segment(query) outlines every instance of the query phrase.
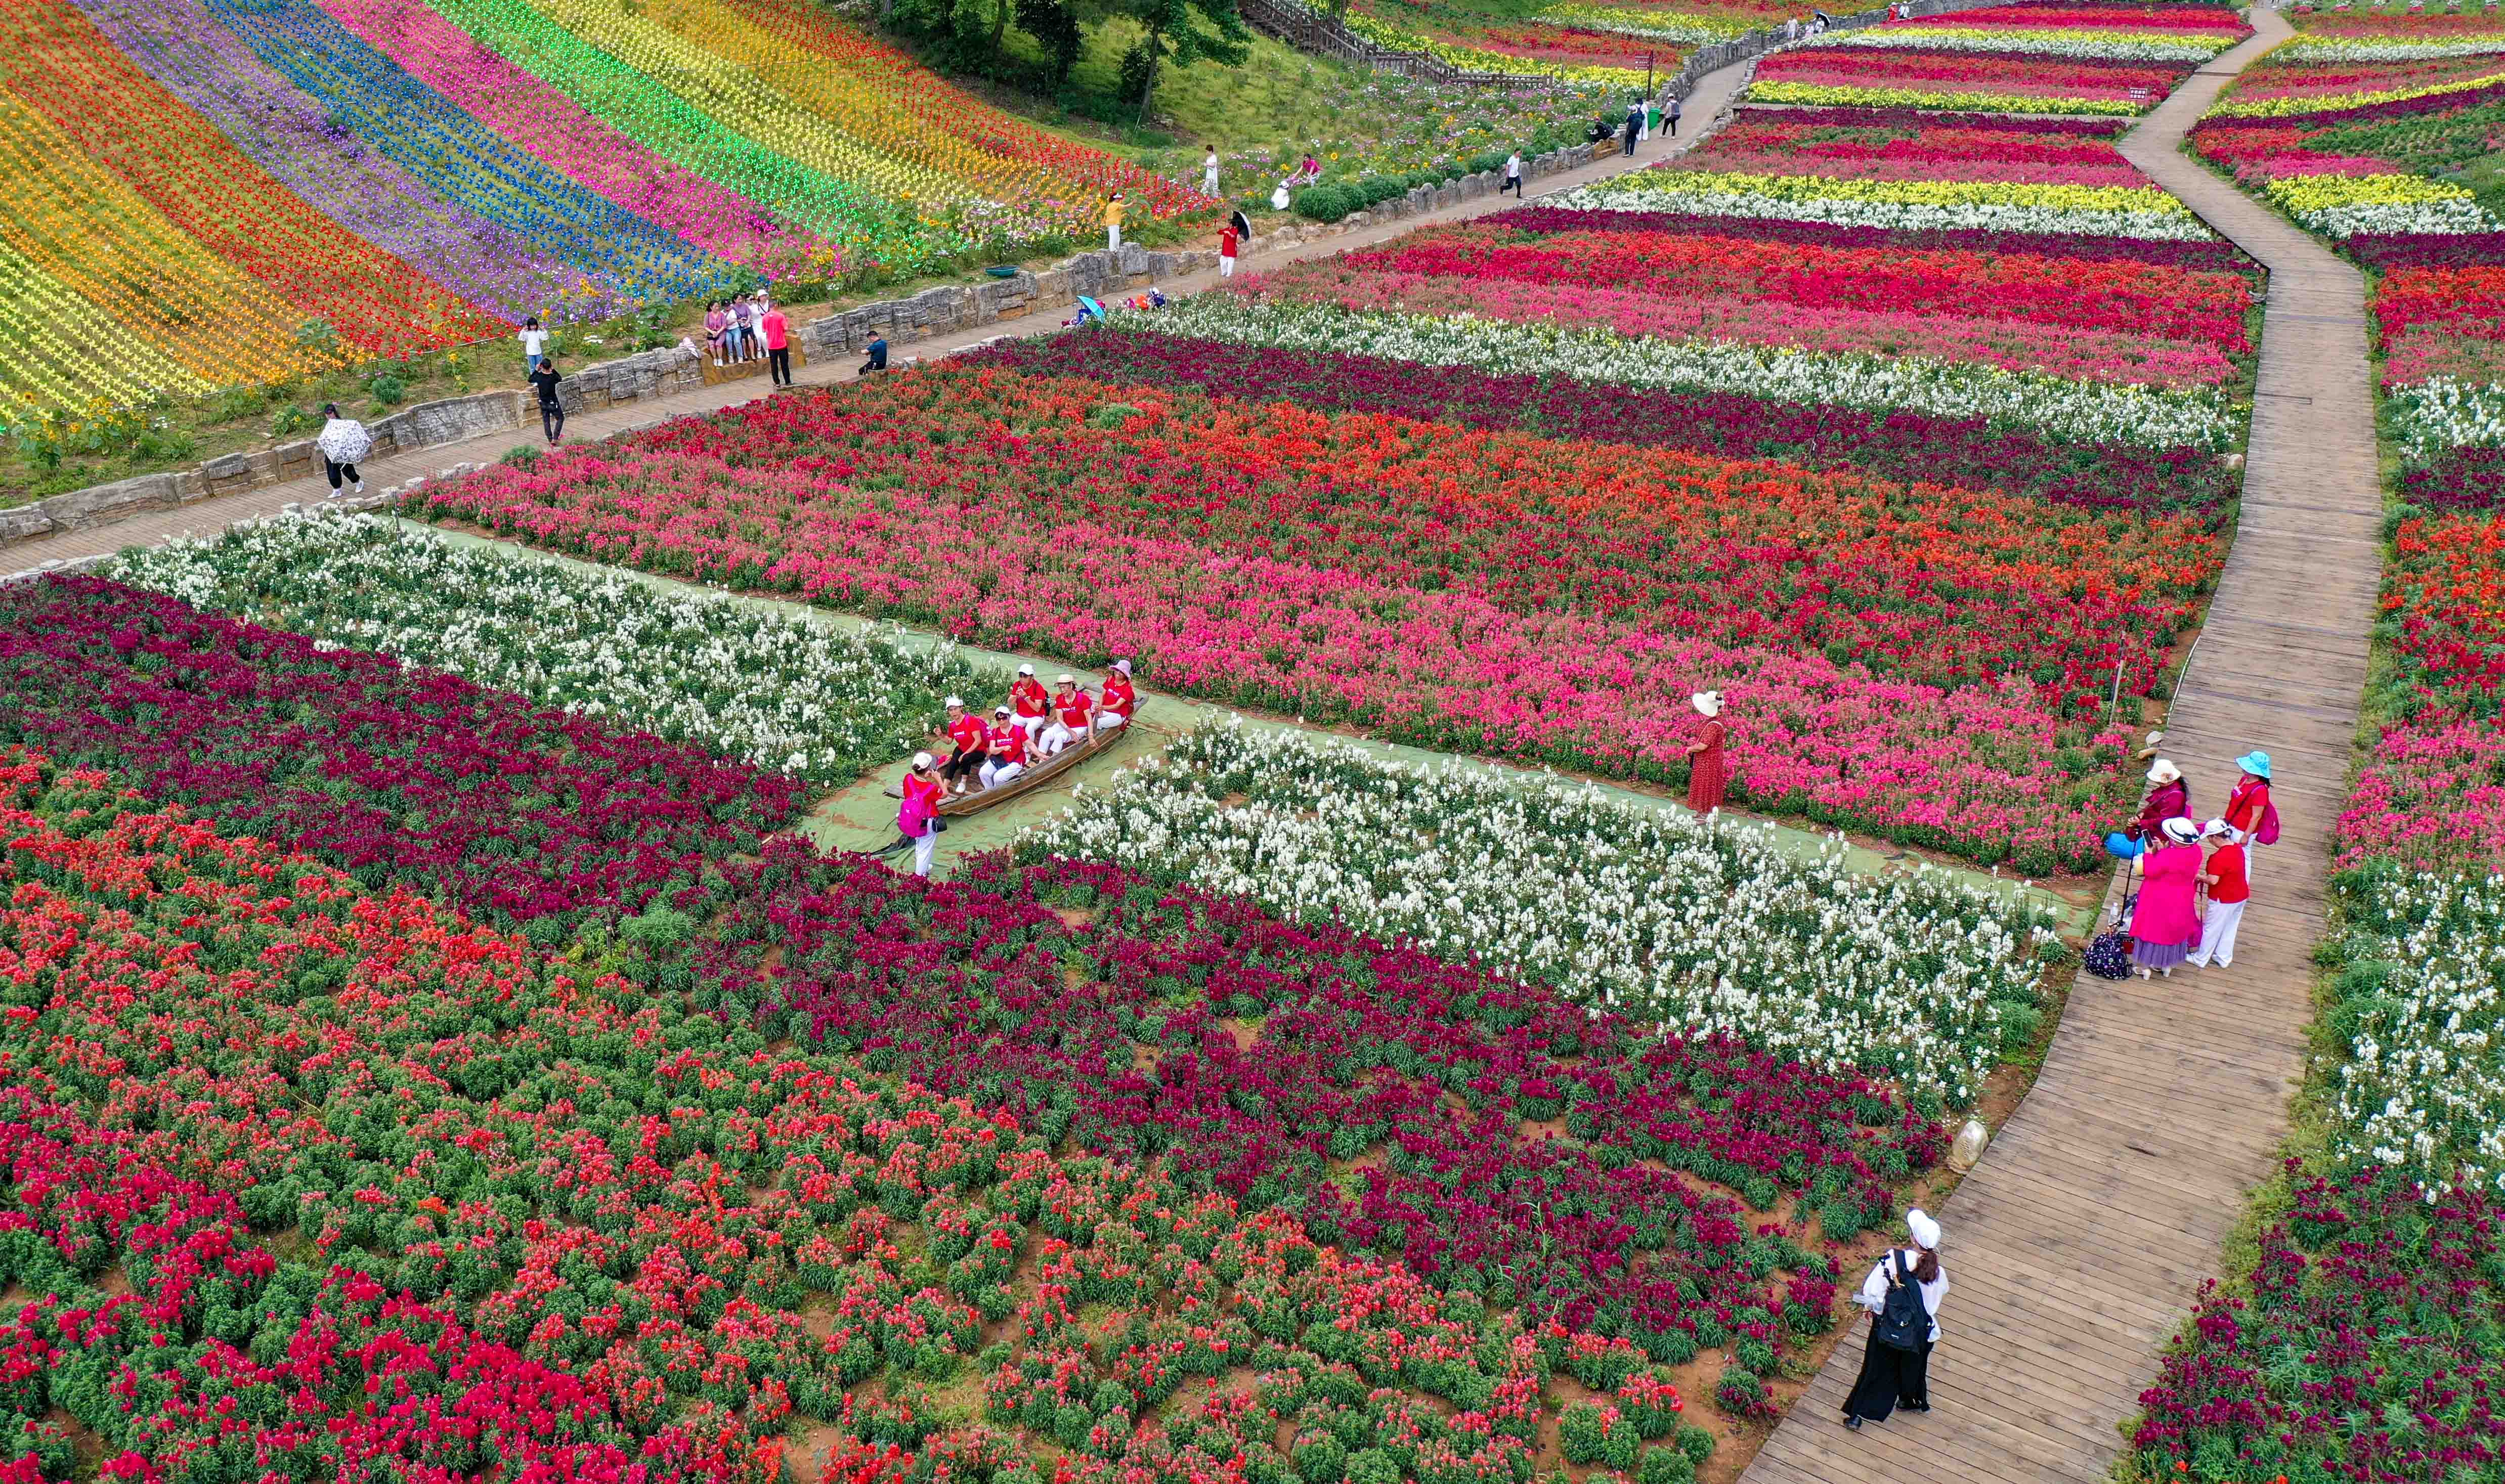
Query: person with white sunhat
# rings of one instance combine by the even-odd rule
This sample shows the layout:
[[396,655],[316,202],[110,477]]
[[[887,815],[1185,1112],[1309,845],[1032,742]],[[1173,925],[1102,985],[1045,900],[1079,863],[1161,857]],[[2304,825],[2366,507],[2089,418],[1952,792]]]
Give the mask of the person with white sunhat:
[[962,795],[990,755],[988,728],[980,717],[969,713],[963,697],[951,694],[945,698],[946,718],[943,728],[952,745],[950,756],[940,767],[940,779],[950,792]]
[[2129,929],[2134,941],[2133,960],[2142,979],[2155,972],[2170,977],[2172,969],[2188,959],[2202,930],[2195,902],[2204,859],[2198,843],[2202,828],[2187,818],[2173,817],[2164,820],[2152,847],[2140,859],[2144,875]]
[[1896,1409],[1927,1413],[1927,1358],[1940,1336],[1936,1314],[1951,1286],[1937,1255],[1943,1233],[1936,1221],[1919,1207],[1906,1213],[1909,1242],[1883,1254],[1852,1299],[1873,1315],[1861,1368],[1844,1406],[1844,1425],[1856,1431],[1866,1422],[1887,1420]]
[[980,783],[987,790],[1013,779],[1025,773],[1030,739],[1025,728],[1016,724],[1010,707],[1005,703],[996,707],[987,741],[988,755],[980,769]]
[[1049,694],[1037,677],[1035,666],[1031,662],[1019,665],[1009,695],[1014,724],[1026,730],[1031,745],[1038,741],[1049,719]]
[[1094,700],[1071,673],[1064,672],[1057,676],[1051,701],[1050,718],[1041,735],[1041,754],[1046,758],[1091,736],[1094,729]]
[[915,876],[930,876],[937,832],[941,828],[937,812],[943,796],[943,787],[935,772],[935,760],[928,751],[915,754],[902,784],[899,820],[901,840],[892,850],[909,843],[913,852]]
[[1701,719],[1685,751],[1690,769],[1687,798],[1688,808],[1699,814],[1709,814],[1722,806],[1727,790],[1728,777],[1724,751],[1727,727],[1720,719],[1726,703],[1718,690],[1706,690],[1691,695],[1691,707]]
[[2208,892],[2208,903],[2204,911],[2198,944],[2187,960],[2196,968],[2230,967],[2240,922],[2250,894],[2243,835],[2223,817],[2209,821],[2203,830],[2203,839],[2217,843],[2198,878]]
[[2171,818],[2190,818],[2188,784],[2178,767],[2169,759],[2159,757],[2153,760],[2145,776],[2150,788],[2137,820],[2128,832],[2134,838],[2153,847],[2157,844],[2164,820]]

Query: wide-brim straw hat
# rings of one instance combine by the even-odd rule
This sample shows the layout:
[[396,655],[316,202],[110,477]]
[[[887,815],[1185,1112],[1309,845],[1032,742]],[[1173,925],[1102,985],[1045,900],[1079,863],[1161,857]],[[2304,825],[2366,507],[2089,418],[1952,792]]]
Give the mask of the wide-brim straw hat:
[[1708,718],[1717,717],[1724,708],[1724,699],[1718,691],[1710,690],[1691,694],[1691,705],[1701,715]]
[[2180,781],[2182,775],[2178,767],[2167,759],[2159,758],[2152,764],[2145,775],[2148,782],[2161,785]]

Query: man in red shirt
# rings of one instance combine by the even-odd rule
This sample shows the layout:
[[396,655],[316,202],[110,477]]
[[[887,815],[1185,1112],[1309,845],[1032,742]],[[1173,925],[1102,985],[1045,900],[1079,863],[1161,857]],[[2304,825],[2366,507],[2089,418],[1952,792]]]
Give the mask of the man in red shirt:
[[940,776],[954,794],[962,795],[968,792],[967,784],[989,756],[989,733],[981,719],[967,712],[963,698],[953,695],[946,697],[947,717],[944,729],[954,748],[940,771]]
[[1038,679],[1033,664],[1021,664],[1009,695],[1014,724],[1026,730],[1031,744],[1037,740],[1047,720],[1050,708],[1048,693]]
[[2196,968],[2230,967],[2240,921],[2250,896],[2242,833],[2222,818],[2209,821],[2203,830],[2203,838],[2219,842],[2198,878],[2208,890],[2209,900],[2203,917],[2200,942],[2187,961]]
[[766,307],[759,326],[768,354],[769,371],[773,385],[780,387],[793,385],[793,378],[788,321],[780,308],[769,303]]
[[1028,737],[1025,729],[1015,724],[1010,707],[1003,703],[996,708],[988,738],[989,756],[980,770],[981,781],[986,791],[1024,773],[1028,755]]
[[1085,690],[1079,688],[1072,675],[1064,673],[1057,677],[1056,688],[1051,699],[1051,721],[1042,731],[1041,752],[1049,758],[1072,744],[1089,738],[1093,729],[1094,702]]
[[1097,731],[1109,730],[1127,724],[1136,709],[1136,696],[1131,678],[1131,662],[1125,658],[1114,660],[1103,685],[1094,723]]

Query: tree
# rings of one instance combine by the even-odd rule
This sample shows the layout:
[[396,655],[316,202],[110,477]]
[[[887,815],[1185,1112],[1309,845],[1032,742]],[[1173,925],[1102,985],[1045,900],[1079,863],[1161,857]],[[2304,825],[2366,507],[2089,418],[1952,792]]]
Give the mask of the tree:
[[1160,67],[1169,60],[1180,67],[1205,58],[1228,65],[1240,64],[1249,53],[1252,36],[1236,7],[1236,0],[1113,0],[1109,11],[1135,18],[1146,34],[1123,59],[1122,80],[1126,100],[1136,90],[1140,123],[1147,120]]
[[1066,85],[1082,48],[1082,33],[1077,20],[1064,0],[1016,0],[1016,23],[1039,41],[1046,56],[1051,84],[1056,90]]

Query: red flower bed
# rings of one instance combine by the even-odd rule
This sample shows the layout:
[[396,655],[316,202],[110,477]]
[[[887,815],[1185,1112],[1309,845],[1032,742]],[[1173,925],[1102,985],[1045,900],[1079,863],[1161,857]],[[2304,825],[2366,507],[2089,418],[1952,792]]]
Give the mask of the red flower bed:
[[1772,298],[1811,306],[1917,312],[1969,313],[1987,303],[1994,317],[2064,326],[2081,326],[2207,341],[2233,353],[2249,352],[2244,316],[2254,300],[2250,279],[2235,272],[2193,272],[2137,263],[2037,259],[2014,253],[1934,249],[1824,247],[1588,227],[1532,234],[1499,217],[1412,233],[1382,249],[1347,253],[1340,260],[1351,267],[1544,283],[1630,287],[1665,294]]
[[[1167,1163],[1055,1155],[1058,1134],[796,1052],[682,1007],[668,988],[679,955],[646,925],[554,960],[405,893],[370,898],[331,871],[115,793],[102,775],[22,760],[0,766],[8,893],[0,917],[0,1146],[18,1200],[0,1219],[0,1279],[43,1296],[0,1317],[0,1400],[25,1469],[70,1462],[54,1408],[103,1441],[108,1475],[141,1481],[193,1476],[242,1450],[259,1477],[574,1480],[773,1484],[804,1427],[829,1441],[829,1476],[857,1483],[1217,1482],[1391,1473],[1447,1484],[1529,1478],[1560,1371],[1608,1395],[1624,1425],[1605,1461],[1629,1468],[1648,1438],[1664,1456],[1644,1476],[1686,1479],[1711,1441],[1677,1423],[1678,1398],[1625,1339],[1553,1321],[1526,1328],[1507,1304],[1564,1305],[1323,1248],[1281,1210],[1260,1212]],[[1794,1260],[1770,1290],[1824,1311],[1831,1266],[1733,1227],[1718,1291]],[[884,876],[899,907],[938,924],[1006,898]],[[1741,1308],[1715,1335],[1745,1356],[1776,1332],[1769,1308]],[[1731,1119],[1779,1117],[1773,1105],[1704,1077],[1692,1099],[1729,1098]],[[914,950],[891,920],[854,941],[860,966]],[[1515,1187],[1533,1220],[1576,1223],[1569,1195]],[[1040,913],[1024,963],[1050,964],[1060,919]],[[1709,1300],[1685,1316],[1702,1329],[1722,1311]]]
[[60,759],[110,766],[233,828],[274,837],[347,868],[369,886],[406,882],[506,922],[538,922],[544,937],[587,913],[614,915],[701,885],[713,863],[790,820],[802,798],[794,780],[716,759],[698,749],[611,727],[381,655],[325,649],[300,636],[200,613],[173,599],[81,576],[17,584],[0,593],[0,668],[10,703],[0,714],[0,741],[32,743]]

